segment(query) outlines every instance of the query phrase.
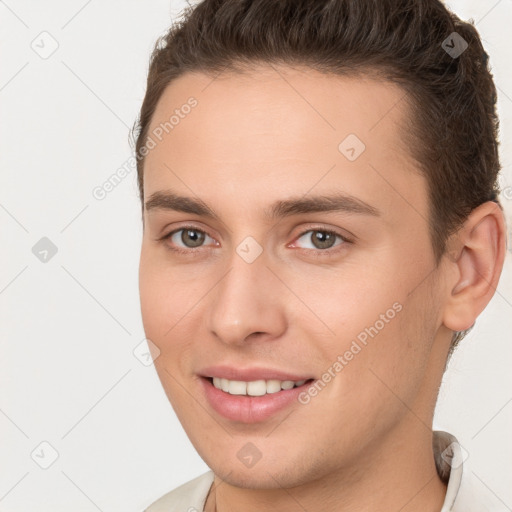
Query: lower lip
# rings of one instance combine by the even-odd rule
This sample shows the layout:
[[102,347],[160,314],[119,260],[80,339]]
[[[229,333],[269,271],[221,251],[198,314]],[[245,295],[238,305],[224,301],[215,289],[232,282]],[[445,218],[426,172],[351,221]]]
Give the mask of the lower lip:
[[311,385],[311,379],[301,386],[286,390],[282,390],[276,393],[266,394],[262,396],[232,395],[214,387],[210,379],[202,377],[201,381],[207,399],[212,408],[219,414],[228,420],[246,423],[255,423],[264,421],[281,411],[292,406],[293,404],[300,405],[298,398],[299,394]]

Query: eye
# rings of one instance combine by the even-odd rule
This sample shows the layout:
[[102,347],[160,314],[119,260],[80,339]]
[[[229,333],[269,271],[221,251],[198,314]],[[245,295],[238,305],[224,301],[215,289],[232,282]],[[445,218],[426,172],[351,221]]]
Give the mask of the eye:
[[[340,245],[348,241],[342,235],[333,231],[317,229],[313,230],[309,230],[303,233],[296,241],[303,239],[307,245],[308,242],[313,245],[309,247],[301,247],[307,249],[327,250]],[[336,239],[339,239],[339,243],[336,244]]]
[[[179,253],[191,255],[204,246],[206,241],[213,242],[213,245],[218,246],[218,242],[207,234],[206,232],[193,226],[184,226],[165,235],[158,239],[166,242],[166,246],[171,250]],[[302,233],[290,247],[296,247],[297,242],[299,242],[298,248],[316,251],[316,254],[336,252],[336,247],[343,245],[350,241],[344,236],[334,231],[325,229],[311,229]],[[306,246],[309,242],[310,246]]]
[[207,239],[209,239],[214,242],[216,241],[203,231],[191,226],[187,226],[171,232],[163,237],[162,238],[171,242],[170,248],[179,252],[192,252],[187,250],[192,250],[202,246]]

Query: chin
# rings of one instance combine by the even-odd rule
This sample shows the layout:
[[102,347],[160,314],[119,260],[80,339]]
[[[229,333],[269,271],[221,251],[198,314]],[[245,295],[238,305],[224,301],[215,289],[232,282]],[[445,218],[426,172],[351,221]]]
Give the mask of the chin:
[[269,489],[290,488],[299,485],[301,482],[294,477],[289,471],[283,468],[267,468],[263,466],[258,469],[254,468],[248,468],[244,469],[229,467],[222,465],[218,465],[211,468],[215,475],[228,484],[235,487],[250,489]]
[[[223,455],[209,453],[207,457],[198,451],[205,462],[219,479],[235,487],[253,489],[267,489],[292,488],[323,476],[320,474],[322,469],[321,465],[315,470],[312,459],[308,467],[300,461],[301,455],[295,452],[293,460],[290,456],[290,450],[279,452],[273,451],[270,457],[263,456],[255,463],[249,467],[239,460],[236,452],[232,452],[226,458],[225,451]],[[308,456],[303,454],[304,459]]]

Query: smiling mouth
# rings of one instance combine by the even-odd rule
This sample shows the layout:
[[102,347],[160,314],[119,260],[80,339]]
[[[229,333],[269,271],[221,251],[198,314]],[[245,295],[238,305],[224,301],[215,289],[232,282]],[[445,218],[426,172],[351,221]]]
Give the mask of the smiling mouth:
[[227,394],[241,396],[262,396],[276,393],[307,385],[315,379],[300,380],[298,381],[284,380],[278,380],[274,379],[266,380],[242,381],[216,377],[208,377],[207,380],[217,389],[221,390]]

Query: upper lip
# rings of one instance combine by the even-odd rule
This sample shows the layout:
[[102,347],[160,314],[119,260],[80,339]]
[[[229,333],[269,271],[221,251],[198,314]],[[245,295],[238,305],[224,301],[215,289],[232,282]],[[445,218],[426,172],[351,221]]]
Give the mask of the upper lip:
[[217,365],[204,368],[197,373],[204,377],[210,377],[225,378],[229,380],[245,381],[249,382],[259,380],[266,380],[295,381],[308,380],[313,378],[309,375],[294,373],[288,371],[261,367],[244,368],[224,365]]

